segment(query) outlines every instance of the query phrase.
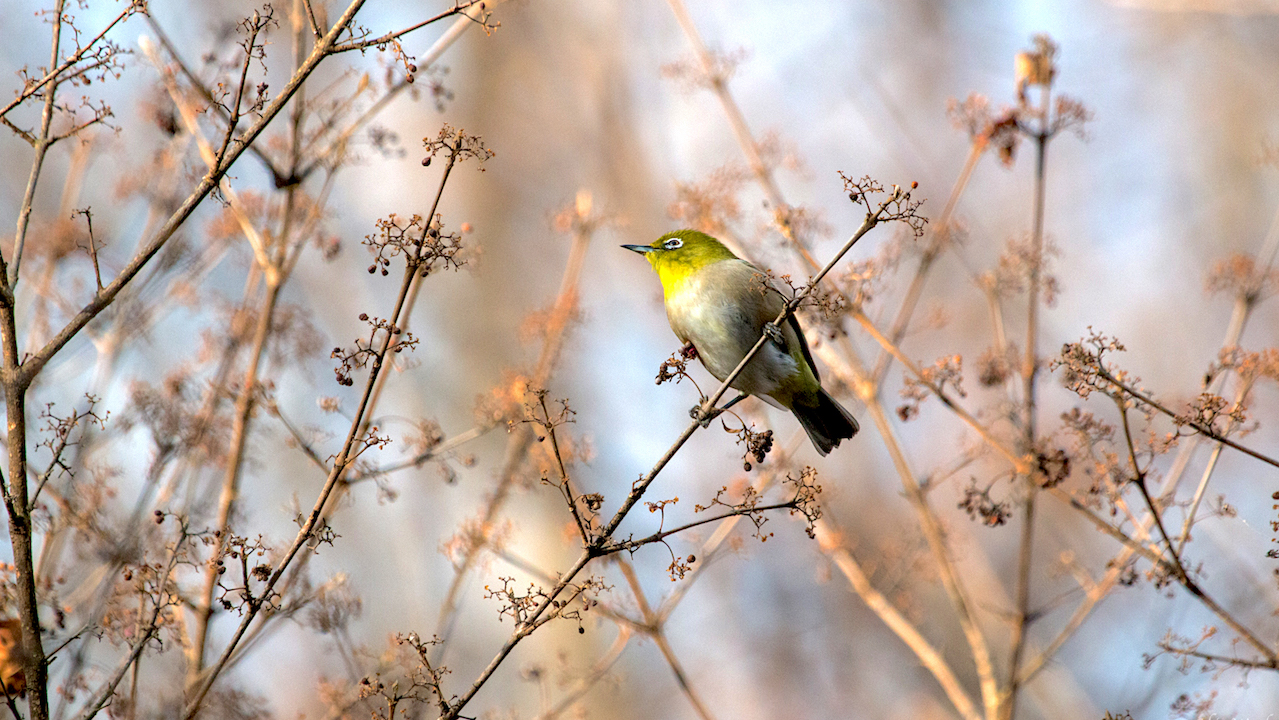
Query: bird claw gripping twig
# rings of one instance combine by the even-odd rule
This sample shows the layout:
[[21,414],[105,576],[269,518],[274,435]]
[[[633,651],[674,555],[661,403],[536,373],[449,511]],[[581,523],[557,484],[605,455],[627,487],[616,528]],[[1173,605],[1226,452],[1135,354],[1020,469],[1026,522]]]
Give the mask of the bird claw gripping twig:
[[702,428],[707,428],[712,420],[749,396],[747,393],[740,393],[722,407],[713,407],[705,413],[702,412],[702,404],[695,405],[690,409],[689,414],[691,418],[699,420]]
[[708,411],[703,413],[701,404],[699,403],[690,408],[689,413],[690,418],[698,420],[703,429],[707,428],[712,420],[717,417],[723,412],[725,408],[712,408]]
[[770,322],[764,326],[764,333],[773,343],[782,348],[785,349],[786,345],[781,329],[774,323]]

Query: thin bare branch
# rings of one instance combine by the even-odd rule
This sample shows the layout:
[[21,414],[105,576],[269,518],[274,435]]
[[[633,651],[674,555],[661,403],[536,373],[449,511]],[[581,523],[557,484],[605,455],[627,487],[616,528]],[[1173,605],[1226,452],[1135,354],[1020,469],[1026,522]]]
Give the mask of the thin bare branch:
[[913,624],[900,613],[884,595],[874,588],[864,571],[840,538],[840,533],[826,517],[817,522],[818,541],[822,549],[833,561],[861,599],[908,647],[939,683],[959,715],[968,720],[981,720],[982,715],[956,675],[939,651],[925,638]]
[[536,716],[535,720],[554,720],[562,715],[604,678],[624,652],[634,634],[633,630],[628,625],[619,623],[618,634],[610,648],[600,657],[584,677],[578,679],[559,701],[542,713]]
[[1132,538],[1100,517],[1068,492],[1058,487],[1046,488],[1053,497],[1065,503],[1081,514],[1100,530],[1144,557],[1174,578],[1205,606],[1210,611],[1263,655],[1279,670],[1279,653],[1259,638],[1219,604],[1200,587],[1197,582],[1188,576],[1180,574],[1175,567],[1160,554]]
[[[12,259],[6,283],[5,294],[10,295],[16,291],[35,192],[47,152],[51,144],[50,130],[56,104],[58,82],[53,82],[45,92],[40,129],[34,140],[35,156],[32,163],[24,196],[20,207]],[[57,0],[53,13],[50,67],[58,67],[65,0]]]
[[632,552],[645,545],[661,542],[672,536],[703,525],[715,523],[738,517],[747,517],[770,511],[797,508],[797,499],[792,499],[785,502],[749,507],[737,508],[715,515],[689,522],[672,529],[656,532],[640,538],[634,538],[601,546],[597,552],[600,556],[610,555],[626,551]]
[[1183,424],[1193,429],[1200,434],[1221,444],[1232,448],[1274,467],[1279,468],[1279,461],[1252,449],[1235,442],[1212,428],[1194,420],[1181,416],[1144,393],[1128,385],[1113,375],[1103,366],[1098,365],[1098,374],[1116,387],[1142,403],[1171,418],[1178,423]]
[[656,644],[671,670],[681,691],[697,715],[702,720],[713,720],[713,716],[704,702],[689,682],[687,674],[670,645],[660,619],[651,607],[631,564],[624,559],[618,559],[618,565],[639,608],[643,619],[647,626],[646,633]]
[[[1038,436],[1038,380],[1041,363],[1038,353],[1041,282],[1044,258],[1044,237],[1047,148],[1052,135],[1049,128],[1051,84],[1046,82],[1041,85],[1040,130],[1034,137],[1036,144],[1036,158],[1033,200],[1033,224],[1027,296],[1027,319],[1024,355],[1021,371],[1023,404],[1022,409],[1023,452],[1030,456],[1037,452]],[[1028,473],[1022,477],[1027,493],[1024,503],[1018,557],[1015,597],[1016,609],[1013,621],[1005,701],[1001,709],[1006,720],[1013,720],[1019,691],[1019,668],[1025,647],[1027,625],[1030,620],[1030,597],[1036,499],[1039,487],[1035,477]]]
[[[578,308],[578,291],[586,253],[599,220],[591,217],[590,202],[576,203],[573,230],[573,242],[547,326],[547,330],[529,385],[536,390],[546,388],[560,357],[569,326],[569,319]],[[480,529],[492,528],[510,495],[511,488],[533,442],[533,434],[527,426],[521,425],[512,432],[507,445],[502,470],[495,489],[481,514]],[[467,548],[455,572],[440,609],[437,624],[440,636],[446,643],[450,636],[462,588],[488,540],[482,546]],[[442,652],[446,644],[436,646]],[[589,193],[582,192],[581,196],[589,198]]]
[[[694,419],[647,473],[633,483],[632,489],[614,515],[596,536],[596,544],[586,549],[573,565],[563,573],[558,581],[507,640],[469,688],[450,706],[450,710],[442,716],[442,720],[457,720],[462,710],[475,696],[515,647],[537,627],[539,619],[585,566],[598,555],[605,539],[610,538],[659,475],[689,439],[702,425],[702,417]],[[784,321],[814,289],[820,281],[867,232],[886,220],[890,208],[909,200],[910,191],[895,186],[877,208],[871,209],[868,200],[866,218],[856,232],[812,280],[785,305],[773,322],[774,327]],[[769,333],[766,327],[757,342],[719,386],[700,406],[700,416],[706,417],[746,366],[769,340]]]
[[367,0],[352,0],[340,19],[311,53],[279,94],[262,111],[261,115],[229,147],[226,156],[217,168],[205,174],[198,184],[138,254],[134,256],[110,283],[88,303],[43,347],[33,353],[22,363],[20,372],[22,384],[27,386],[56,353],[76,336],[83,328],[103,311],[161,249],[220,182],[223,176],[274,119],[328,54],[328,50]]
[[[949,236],[955,232],[953,224],[954,212],[960,198],[967,187],[973,171],[989,145],[984,141],[975,141],[971,145],[964,165],[938,218],[930,230],[929,244],[923,251],[915,273],[907,290],[888,334],[894,344],[900,344],[906,334],[923,293],[926,281],[945,244],[949,242]],[[893,356],[882,348],[870,377],[871,382],[876,386],[881,385],[891,366]]]
[[56,56],[50,66],[51,70],[38,80],[29,83],[8,103],[0,108],[0,120],[6,117],[9,112],[39,92],[51,83],[61,82],[67,79],[64,74],[82,60],[120,23],[135,13],[145,12],[145,3],[133,0],[101,31],[75,52],[59,63]]
[[[109,680],[101,686],[79,715],[76,720],[91,720],[111,701],[117,687],[132,666],[137,663],[143,651],[155,636],[158,630],[160,617],[165,609],[180,602],[175,594],[171,595],[166,587],[178,562],[183,544],[189,537],[185,521],[179,521],[180,532],[170,551],[162,573],[158,580],[157,597],[153,599],[152,611],[144,626],[140,627],[128,654],[119,663],[112,673]],[[159,598],[167,598],[167,602],[161,602]]]
[[[399,38],[449,17],[460,15],[474,23],[478,23],[482,27],[488,27],[488,17],[492,14],[486,11],[486,0],[457,0],[452,8],[402,30],[391,32],[375,38],[352,40],[336,45],[329,52],[334,54],[367,49],[372,47],[383,48]],[[472,16],[469,12],[474,7],[480,11],[479,17]]]
[[320,39],[324,36],[324,32],[320,27],[310,0],[301,0],[309,26],[315,38]]

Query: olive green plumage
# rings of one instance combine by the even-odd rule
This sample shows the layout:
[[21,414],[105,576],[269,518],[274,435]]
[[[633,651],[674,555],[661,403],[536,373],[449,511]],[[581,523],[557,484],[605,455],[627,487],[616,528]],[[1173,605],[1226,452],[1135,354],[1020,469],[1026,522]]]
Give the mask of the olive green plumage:
[[[781,312],[786,301],[783,295],[768,283],[767,276],[755,266],[739,258],[716,239],[696,230],[680,230],[666,234],[650,245],[624,245],[628,249],[644,254],[656,271],[663,286],[666,311],[671,328],[682,342],[691,344],[707,370],[720,381],[727,378],[763,334],[765,326]],[[732,387],[794,413],[820,454],[824,455],[858,431],[858,422],[821,387],[819,375],[796,318],[790,316],[779,335],[765,344],[734,382]]]

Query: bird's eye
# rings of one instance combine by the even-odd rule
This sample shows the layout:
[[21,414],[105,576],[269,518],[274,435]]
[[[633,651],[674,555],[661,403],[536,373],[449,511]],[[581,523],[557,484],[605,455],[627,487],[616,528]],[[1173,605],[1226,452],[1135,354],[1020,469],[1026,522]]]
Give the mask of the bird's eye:
[[680,238],[672,238],[663,243],[663,248],[670,250],[676,249],[682,246],[683,242]]

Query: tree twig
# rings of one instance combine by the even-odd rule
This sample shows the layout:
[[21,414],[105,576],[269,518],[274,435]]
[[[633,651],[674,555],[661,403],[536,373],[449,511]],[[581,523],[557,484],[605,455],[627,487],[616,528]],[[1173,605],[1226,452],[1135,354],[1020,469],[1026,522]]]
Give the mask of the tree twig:
[[1097,369],[1099,375],[1115,386],[1135,399],[1148,406],[1171,418],[1176,422],[1190,427],[1200,434],[1221,444],[1232,448],[1272,466],[1279,468],[1279,461],[1273,458],[1235,442],[1207,426],[1185,417],[1180,416],[1176,413],[1147,395],[1121,381],[1099,363]]
[[901,639],[939,683],[959,715],[966,720],[981,720],[982,716],[974,702],[942,655],[919,631],[911,622],[902,615],[882,593],[875,589],[858,562],[840,539],[840,534],[826,517],[817,522],[818,541],[823,550],[832,560],[851,585],[853,590],[887,627]]

